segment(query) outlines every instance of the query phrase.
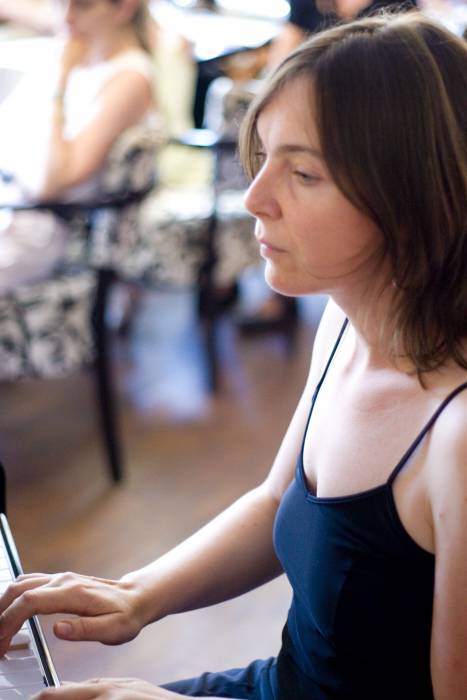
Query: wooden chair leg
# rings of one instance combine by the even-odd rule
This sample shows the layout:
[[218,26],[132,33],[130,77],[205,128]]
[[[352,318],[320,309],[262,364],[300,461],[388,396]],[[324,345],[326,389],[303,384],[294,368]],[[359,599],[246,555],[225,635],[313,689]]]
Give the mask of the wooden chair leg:
[[219,369],[218,364],[216,342],[216,323],[218,315],[218,308],[215,300],[214,289],[213,272],[216,261],[214,243],[217,225],[217,215],[215,205],[208,224],[204,262],[200,270],[198,281],[198,312],[206,355],[207,379],[207,387],[210,392],[215,392],[218,388]]
[[217,354],[216,329],[216,322],[214,318],[204,318],[201,322],[206,355],[207,377],[207,387],[209,392],[214,393],[219,389],[219,366]]
[[4,464],[0,463],[0,512],[6,514],[6,477],[3,465]]
[[94,311],[93,326],[96,348],[95,377],[100,420],[103,437],[111,478],[116,483],[122,481],[124,475],[123,470],[120,444],[116,412],[116,399],[112,381],[105,314],[107,306],[108,294],[114,278],[113,271],[106,269],[100,269],[97,273],[97,291]]

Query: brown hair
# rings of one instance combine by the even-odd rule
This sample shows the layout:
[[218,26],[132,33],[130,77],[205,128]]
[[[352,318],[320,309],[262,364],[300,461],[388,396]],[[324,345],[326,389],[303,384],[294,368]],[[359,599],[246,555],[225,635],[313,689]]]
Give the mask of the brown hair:
[[467,358],[464,345],[467,335],[467,143],[467,48],[462,40],[434,22],[415,13],[382,14],[335,27],[314,36],[286,58],[270,78],[263,92],[252,104],[242,126],[240,149],[245,168],[252,178],[260,167],[255,155],[258,151],[257,119],[259,115],[285,85],[298,77],[308,80],[315,99],[317,127],[324,159],[336,184],[350,201],[377,224],[383,236],[385,256],[389,257],[396,297],[390,317],[386,321],[393,333],[393,355],[403,352],[412,360],[419,374],[439,367],[450,357],[467,369]]

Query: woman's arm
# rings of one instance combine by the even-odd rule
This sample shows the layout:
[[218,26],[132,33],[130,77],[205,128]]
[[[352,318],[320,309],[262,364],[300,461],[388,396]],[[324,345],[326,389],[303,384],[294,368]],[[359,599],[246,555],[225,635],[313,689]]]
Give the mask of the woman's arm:
[[69,573],[52,575],[44,574],[29,574],[10,585],[0,601],[0,656],[7,651],[9,641],[25,620],[34,614],[65,613],[74,615],[55,624],[54,631],[58,637],[71,640],[94,640],[109,644],[125,642],[135,637],[144,626],[169,614],[208,606],[241,594],[279,575],[281,568],[273,550],[272,529],[281,494],[292,478],[306,416],[307,398],[302,398],[284,440],[270,476],[265,482],[245,495],[194,535],[148,566],[125,575],[119,582]]
[[430,451],[434,456],[429,463],[434,465],[430,478],[431,515],[434,533],[436,565],[431,658],[432,680],[436,700],[465,700],[467,685],[467,468],[467,392],[462,392],[438,420],[432,435]]
[[150,84],[142,75],[130,70],[119,73],[106,84],[99,95],[94,116],[85,128],[74,139],[66,139],[64,132],[65,126],[64,99],[70,72],[86,58],[87,47],[77,40],[69,40],[65,46],[62,58],[60,73],[54,97],[46,159],[42,179],[35,196],[42,201],[51,200],[60,195],[63,190],[81,183],[94,174],[103,164],[115,140],[129,127],[137,123],[144,115],[150,106],[152,98]]
[[110,644],[122,643],[136,636],[144,625],[170,614],[208,606],[242,594],[270,580],[282,572],[273,548],[272,537],[273,523],[282,495],[292,479],[308,413],[312,390],[342,322],[342,314],[331,304],[326,311],[318,333],[313,354],[314,360],[307,384],[270,472],[264,483],[248,493],[189,539],[148,566],[128,574],[118,582],[73,574],[42,575],[34,574],[27,575],[9,587],[0,601],[0,655],[7,650],[9,639],[32,614],[65,613],[78,615],[57,623],[54,628],[58,637],[73,640],[94,640]]
[[263,584],[283,572],[273,549],[272,535],[274,520],[282,497],[293,477],[309,411],[312,392],[330,348],[335,341],[343,320],[342,312],[333,305],[329,305],[319,329],[313,352],[313,362],[304,391],[266,480],[259,486],[245,495],[191,537],[152,564],[126,575],[122,580],[137,583],[144,591],[141,600],[143,625],[168,615],[208,606],[238,596]]
[[41,2],[29,0],[0,0],[0,21],[5,21],[12,22],[40,34],[52,34],[55,28],[56,23],[54,14],[49,4],[46,0]]

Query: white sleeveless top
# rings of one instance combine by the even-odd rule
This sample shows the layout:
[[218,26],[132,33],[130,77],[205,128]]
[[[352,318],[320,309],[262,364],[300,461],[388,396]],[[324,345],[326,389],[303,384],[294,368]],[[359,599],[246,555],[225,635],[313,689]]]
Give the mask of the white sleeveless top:
[[[2,108],[0,115],[0,168],[13,173],[26,191],[34,192],[40,179],[46,154],[48,130],[53,106],[52,93],[56,81],[53,74],[58,68],[49,64],[47,71],[42,65],[41,70],[26,76],[17,90]],[[74,138],[94,117],[99,93],[110,79],[122,72],[133,71],[147,79],[152,91],[154,82],[152,57],[140,49],[134,48],[123,52],[107,61],[94,65],[77,67],[71,72],[68,80],[64,104],[65,120],[65,137]],[[74,188],[60,198],[68,201],[70,197],[74,200],[98,196],[104,179],[107,163],[124,148],[126,143],[136,140],[143,134],[156,143],[161,141],[161,131],[154,109],[150,109],[138,124],[126,130],[113,146],[102,169],[88,181]]]
[[88,66],[78,66],[71,72],[68,80],[64,104],[65,114],[65,137],[74,138],[94,118],[98,95],[106,84],[119,73],[129,71],[140,73],[152,86],[153,80],[153,67],[151,57],[140,49],[129,49],[113,58],[99,64]]
[[[153,63],[151,57],[140,49],[130,49],[107,61],[93,66],[77,67],[70,75],[67,87],[64,106],[65,114],[65,136],[70,139],[75,137],[94,117],[98,101],[98,95],[107,83],[120,73],[130,71],[138,73],[146,79],[152,88],[154,82],[153,73]],[[133,146],[138,144],[148,150],[148,157],[155,156],[156,147],[162,141],[162,132],[159,120],[153,107],[144,116],[139,123],[126,130],[114,143],[101,170],[85,182],[71,189],[62,195],[63,201],[76,201],[94,199],[105,193],[118,191],[122,189],[120,180],[127,174],[119,171],[119,167],[126,152]],[[154,160],[149,164],[155,167]]]
[[[15,175],[18,182],[27,190],[33,191],[43,169],[52,104],[51,90],[56,81],[43,71],[27,76],[0,116],[0,168]],[[20,284],[44,279],[56,265],[63,253],[68,232],[49,212],[4,212],[0,219],[0,294],[13,289]],[[153,69],[151,57],[140,49],[131,49],[103,63],[92,66],[77,67],[70,74],[65,97],[65,135],[69,138],[76,136],[94,117],[98,94],[110,79],[123,71],[133,71],[142,75],[153,85]],[[95,200],[107,193],[117,192],[128,179],[124,156],[134,144],[142,144],[147,151],[146,167],[138,161],[136,176],[143,181],[152,175],[155,165],[155,150],[161,139],[161,131],[154,109],[150,108],[139,123],[129,128],[115,141],[101,169],[86,181],[62,194],[61,201],[76,201]]]

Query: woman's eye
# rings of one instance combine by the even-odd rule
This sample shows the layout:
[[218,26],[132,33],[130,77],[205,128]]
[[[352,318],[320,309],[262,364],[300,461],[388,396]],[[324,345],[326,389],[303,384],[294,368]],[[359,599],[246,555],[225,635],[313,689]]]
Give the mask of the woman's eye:
[[300,180],[305,183],[311,183],[316,181],[320,179],[316,176],[299,170],[294,170],[293,173]]

